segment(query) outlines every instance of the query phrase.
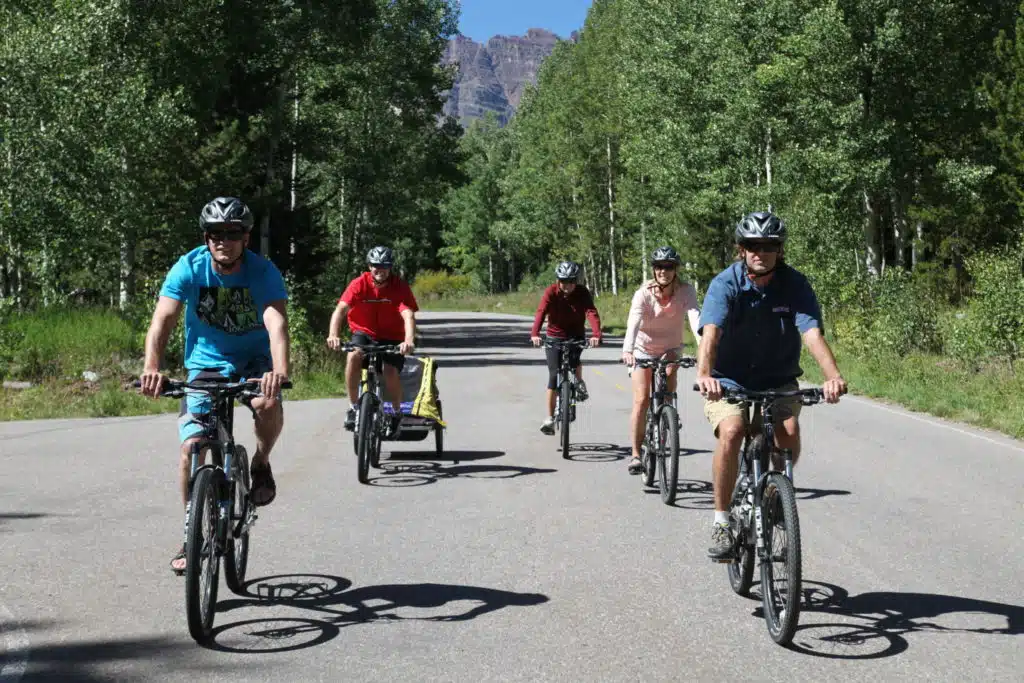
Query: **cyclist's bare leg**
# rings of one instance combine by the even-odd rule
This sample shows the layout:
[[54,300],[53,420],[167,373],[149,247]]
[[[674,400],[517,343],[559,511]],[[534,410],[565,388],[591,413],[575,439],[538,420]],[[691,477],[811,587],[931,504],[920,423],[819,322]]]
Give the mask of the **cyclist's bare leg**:
[[552,418],[554,415],[557,392],[549,388],[546,392],[547,415]]
[[[190,438],[181,444],[180,454],[179,475],[179,486],[183,504],[183,508],[187,506],[189,499],[189,485],[191,473],[191,451],[192,445],[199,442],[200,438]],[[209,449],[205,448],[201,450],[201,458],[200,465],[205,463],[206,455]]]
[[719,423],[717,430],[717,441],[713,457],[713,479],[715,512],[725,512],[729,510],[733,490],[736,480],[739,462],[739,453],[745,433],[745,423],[743,418],[739,416],[732,416],[726,418]]
[[385,396],[391,403],[396,415],[400,414],[401,392],[401,383],[398,369],[393,366],[384,364],[384,373]]
[[652,369],[633,367],[631,380],[633,395],[633,402],[630,423],[630,432],[633,457],[639,458],[646,425],[646,413],[650,399],[649,393],[652,376]]
[[283,408],[280,399],[273,397],[262,396],[253,399],[251,404],[256,413],[255,418],[254,429],[257,441],[257,448],[251,459],[251,463],[259,467],[269,462],[269,456],[283,428]]
[[346,386],[351,403],[355,405],[359,397],[359,385],[361,376],[363,355],[361,351],[357,350],[353,350],[348,355],[345,371]]
[[[793,454],[793,463],[795,467],[800,455],[801,445],[800,428],[797,416],[791,416],[776,425],[775,432],[775,438],[777,447],[781,449],[791,449]],[[781,471],[782,462],[776,462],[775,467]]]

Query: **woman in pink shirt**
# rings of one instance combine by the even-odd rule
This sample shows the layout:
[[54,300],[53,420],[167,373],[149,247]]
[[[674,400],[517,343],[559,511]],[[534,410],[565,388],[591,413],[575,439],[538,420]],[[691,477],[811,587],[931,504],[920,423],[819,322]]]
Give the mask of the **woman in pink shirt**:
[[[654,250],[652,257],[654,276],[637,290],[632,299],[622,351],[622,360],[631,370],[633,401],[631,420],[632,456],[628,464],[629,474],[639,474],[642,470],[640,451],[646,425],[646,416],[653,373],[651,368],[634,368],[635,360],[659,358],[663,356],[674,359],[680,357],[684,336],[684,327],[688,323],[695,340],[699,339],[698,331],[699,311],[695,290],[692,284],[679,280],[677,273],[681,260],[675,250],[667,245]],[[668,372],[670,390],[675,391],[677,366],[670,366]]]

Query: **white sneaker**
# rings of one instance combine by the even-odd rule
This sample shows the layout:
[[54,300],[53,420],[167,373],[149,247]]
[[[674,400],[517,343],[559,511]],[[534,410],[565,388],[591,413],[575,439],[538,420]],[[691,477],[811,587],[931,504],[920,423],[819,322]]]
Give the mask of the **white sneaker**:
[[553,435],[555,431],[555,422],[553,417],[547,417],[543,422],[540,428],[541,432],[547,435]]

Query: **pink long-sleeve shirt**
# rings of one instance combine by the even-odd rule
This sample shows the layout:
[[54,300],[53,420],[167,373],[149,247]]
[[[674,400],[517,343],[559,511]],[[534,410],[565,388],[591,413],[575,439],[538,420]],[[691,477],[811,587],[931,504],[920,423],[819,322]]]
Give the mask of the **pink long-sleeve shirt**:
[[683,343],[685,325],[688,321],[696,340],[699,319],[699,311],[695,288],[689,283],[676,280],[667,299],[659,299],[657,286],[653,278],[638,289],[632,299],[623,346],[623,353],[641,352],[653,356],[659,356]]

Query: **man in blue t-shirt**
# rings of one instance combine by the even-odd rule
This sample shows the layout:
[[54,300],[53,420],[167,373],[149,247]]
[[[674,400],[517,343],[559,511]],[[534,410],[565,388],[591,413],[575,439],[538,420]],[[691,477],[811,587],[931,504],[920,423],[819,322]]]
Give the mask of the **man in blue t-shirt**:
[[[739,453],[747,427],[745,403],[731,404],[722,399],[722,386],[752,390],[790,390],[798,388],[797,379],[802,373],[799,363],[802,338],[827,378],[822,388],[826,402],[835,403],[847,388],[822,330],[821,313],[815,294],[805,276],[783,262],[783,247],[786,235],[784,222],[770,212],[752,212],[737,225],[735,233],[740,259],[713,279],[703,302],[700,320],[701,341],[698,354],[697,383],[705,400],[705,413],[718,438],[713,460],[715,519],[709,556],[718,559],[728,557],[734,548],[728,510],[737,475]],[[799,401],[779,401],[775,407],[777,447],[792,449],[794,464],[799,456]]]
[[[289,373],[289,341],[286,308],[287,294],[282,276],[272,262],[247,249],[254,220],[246,204],[233,197],[218,197],[205,206],[199,220],[206,244],[181,257],[169,272],[163,284],[146,339],[144,369],[140,379],[144,395],[159,397],[164,379],[159,368],[168,339],[185,305],[185,363],[189,381],[200,378],[260,379],[262,396],[252,399],[257,447],[251,462],[251,498],[257,506],[271,503],[277,492],[268,457],[284,425],[280,390]],[[192,445],[201,441],[205,431],[203,416],[210,411],[209,397],[189,394],[182,402],[179,429],[181,452],[179,480],[183,504],[187,505],[190,473],[190,453]],[[184,546],[170,563],[174,573],[185,573]]]

